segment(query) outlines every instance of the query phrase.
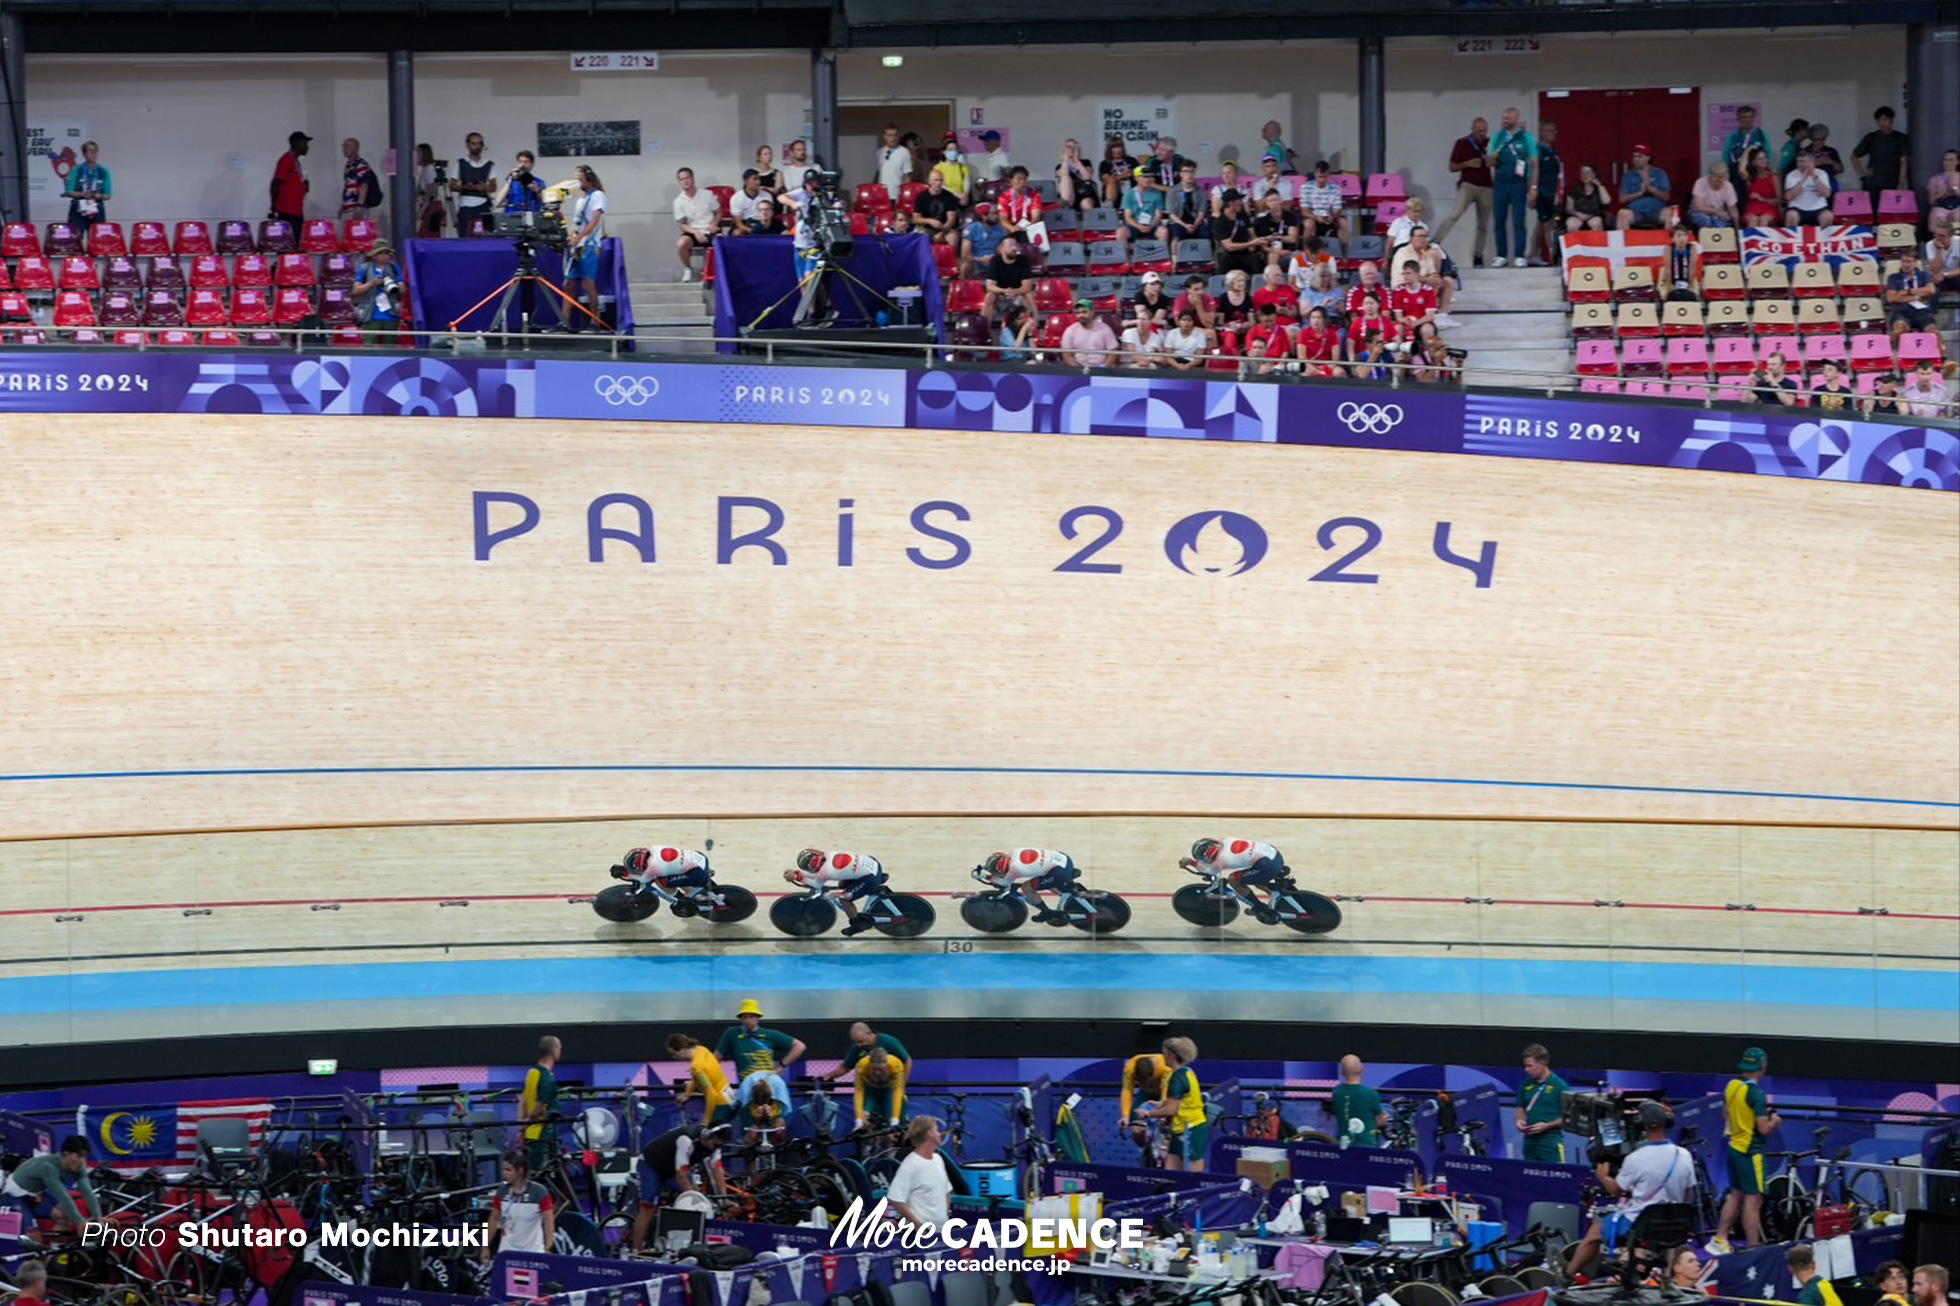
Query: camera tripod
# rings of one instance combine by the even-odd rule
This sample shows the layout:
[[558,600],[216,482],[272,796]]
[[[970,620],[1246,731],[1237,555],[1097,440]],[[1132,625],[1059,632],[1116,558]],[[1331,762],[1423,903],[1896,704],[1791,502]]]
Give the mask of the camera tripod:
[[[537,271],[537,246],[530,241],[520,239],[517,244],[518,267],[516,273],[449,324],[450,332],[459,331],[468,317],[494,300],[499,301],[487,329],[488,333],[527,336],[531,333],[535,289],[540,287],[556,296],[566,305],[589,318],[601,331],[606,330],[604,320],[560,287],[551,283]],[[511,306],[515,300],[519,307],[519,330],[513,334],[508,328]]]
[[[840,277],[860,288],[874,300],[895,312],[897,306],[885,296],[846,269],[833,263],[830,251],[820,250],[811,268],[787,293],[763,309],[744,331],[753,332],[774,312],[793,296],[800,296],[791,322],[794,328],[830,325],[838,316],[833,298],[828,315],[813,323],[819,298],[830,278]],[[874,320],[873,312],[867,311],[863,298],[851,289],[850,297],[864,322],[869,326]]]

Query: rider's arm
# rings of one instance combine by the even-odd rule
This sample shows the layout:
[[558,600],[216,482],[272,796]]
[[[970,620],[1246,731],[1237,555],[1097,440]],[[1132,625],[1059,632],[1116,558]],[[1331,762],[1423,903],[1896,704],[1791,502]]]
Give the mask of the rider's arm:
[[864,1076],[861,1070],[853,1076],[854,1082],[853,1095],[855,1124],[860,1127],[864,1124],[866,1119],[864,1107]]
[[692,1140],[687,1135],[683,1135],[676,1141],[675,1175],[677,1184],[682,1192],[694,1192],[698,1190],[693,1180],[691,1171],[694,1159],[694,1146]]
[[1135,1085],[1136,1074],[1139,1058],[1133,1057],[1125,1061],[1119,1098],[1119,1122],[1126,1122],[1130,1119]]
[[891,1121],[895,1125],[902,1119],[905,1084],[909,1074],[910,1064],[908,1060],[894,1066],[891,1093]]

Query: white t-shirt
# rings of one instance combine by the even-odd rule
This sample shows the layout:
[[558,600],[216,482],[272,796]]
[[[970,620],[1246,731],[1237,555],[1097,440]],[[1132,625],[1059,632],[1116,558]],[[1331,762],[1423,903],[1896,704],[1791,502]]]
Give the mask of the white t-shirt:
[[910,151],[902,145],[889,147],[880,145],[879,150],[878,182],[886,187],[893,201],[897,200],[902,184],[910,180],[912,165]]
[[540,1183],[531,1180],[522,1190],[507,1184],[499,1188],[493,1199],[494,1209],[498,1212],[502,1251],[543,1253],[546,1249],[543,1234],[545,1212],[552,1210],[554,1203],[551,1193]]
[[1944,258],[1939,252],[1936,241],[1929,240],[1925,245],[1921,265],[1928,274],[1936,279],[1946,273],[1960,268],[1960,238],[1950,243]]
[[[1162,351],[1163,333],[1152,328],[1146,337],[1140,337],[1138,328],[1133,325],[1124,330],[1120,339],[1121,348],[1128,354],[1152,354]],[[1126,366],[1145,366],[1148,360],[1132,356],[1121,360]]]
[[983,180],[1004,180],[1013,166],[1005,150],[997,149],[975,157],[974,165]]
[[1617,1176],[1617,1183],[1625,1191],[1619,1213],[1630,1217],[1657,1203],[1684,1203],[1689,1201],[1696,1186],[1695,1170],[1692,1158],[1686,1150],[1675,1144],[1648,1142],[1626,1157]]
[[1163,347],[1165,351],[1177,357],[1196,360],[1202,357],[1207,350],[1207,335],[1202,329],[1195,327],[1188,333],[1175,329],[1163,337]]
[[602,189],[582,193],[575,210],[571,236],[576,241],[588,222],[597,216],[598,222],[592,233],[580,246],[589,245],[596,246],[604,237],[604,216],[607,206],[607,199]]
[[801,189],[805,174],[815,165],[786,163],[779,166],[785,191],[795,191]]
[[913,1151],[902,1161],[887,1191],[887,1199],[894,1204],[904,1203],[922,1223],[936,1227],[943,1226],[950,1217],[951,1181],[940,1158],[936,1155],[929,1159]]
[[1799,188],[1791,203],[1793,207],[1802,212],[1813,212],[1829,207],[1831,191],[1828,175],[1821,171],[1813,171],[1807,179],[1800,168],[1787,173],[1784,184],[1786,192],[1794,188]]
[[738,222],[744,222],[755,217],[757,208],[763,199],[773,198],[760,188],[754,196],[749,196],[744,189],[739,189],[730,197],[729,208],[731,216]]
[[720,204],[713,192],[698,188],[692,198],[683,193],[676,196],[673,207],[674,219],[681,225],[713,233],[720,219]]

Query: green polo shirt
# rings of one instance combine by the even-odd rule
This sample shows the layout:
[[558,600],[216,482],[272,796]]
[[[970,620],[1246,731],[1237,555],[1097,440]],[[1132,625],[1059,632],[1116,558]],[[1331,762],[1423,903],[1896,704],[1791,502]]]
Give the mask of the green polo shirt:
[[[1528,1079],[1521,1082],[1517,1094],[1517,1107],[1523,1111],[1526,1124],[1557,1122],[1563,1119],[1563,1103],[1570,1086],[1553,1071],[1541,1082]],[[1564,1145],[1561,1131],[1554,1130],[1524,1137],[1524,1160],[1558,1163],[1564,1161]]]
[[[1378,1092],[1370,1086],[1343,1084],[1332,1089],[1331,1108],[1337,1131],[1337,1139],[1346,1139],[1348,1146],[1379,1147],[1380,1143],[1378,1121],[1383,1111],[1382,1101]],[[1365,1127],[1358,1133],[1352,1132],[1350,1122],[1359,1119]]]
[[795,1044],[795,1038],[783,1032],[761,1028],[752,1033],[737,1025],[726,1029],[715,1046],[718,1059],[735,1062],[738,1080],[757,1073],[772,1073],[778,1070],[781,1058],[788,1055]]
[[[884,1048],[889,1057],[909,1066],[912,1059],[902,1042],[890,1035],[878,1032],[874,1037],[874,1047]],[[862,1048],[853,1043],[842,1061],[843,1070],[852,1070],[867,1055],[870,1049]]]

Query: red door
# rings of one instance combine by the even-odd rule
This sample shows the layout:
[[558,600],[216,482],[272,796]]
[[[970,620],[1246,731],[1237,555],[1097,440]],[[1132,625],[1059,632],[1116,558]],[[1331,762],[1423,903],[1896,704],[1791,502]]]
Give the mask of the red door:
[[1567,184],[1576,178],[1581,164],[1592,163],[1611,194],[1617,198],[1621,178],[1629,166],[1633,144],[1648,144],[1654,152],[1653,163],[1668,173],[1673,203],[1683,205],[1701,168],[1701,131],[1698,88],[1656,89],[1554,90],[1539,94],[1539,122],[1549,119],[1559,124],[1557,148],[1564,165]]

